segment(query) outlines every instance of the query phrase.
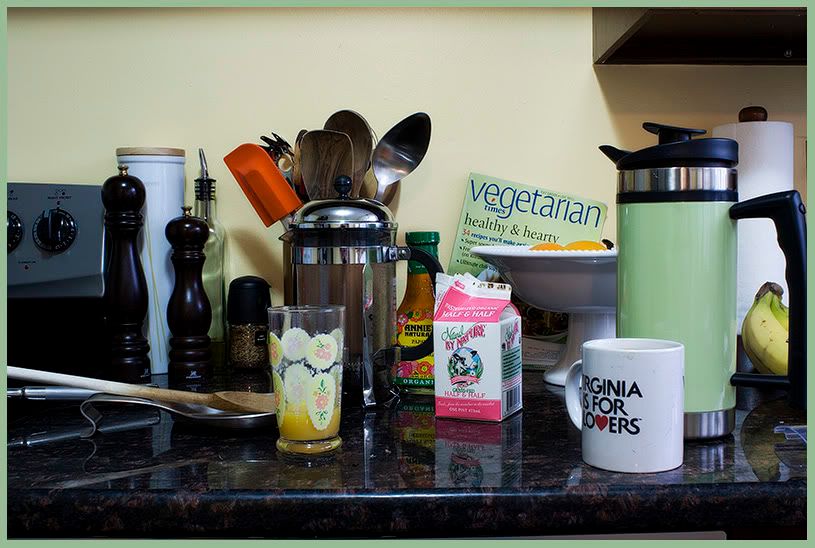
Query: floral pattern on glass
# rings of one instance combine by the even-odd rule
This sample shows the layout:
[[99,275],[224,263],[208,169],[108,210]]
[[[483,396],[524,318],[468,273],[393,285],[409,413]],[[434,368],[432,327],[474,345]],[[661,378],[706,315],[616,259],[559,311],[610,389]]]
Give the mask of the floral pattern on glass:
[[324,430],[329,424],[334,413],[336,393],[336,384],[333,376],[327,373],[319,373],[312,381],[309,396],[307,401],[307,405],[310,418],[314,426],[318,430]]

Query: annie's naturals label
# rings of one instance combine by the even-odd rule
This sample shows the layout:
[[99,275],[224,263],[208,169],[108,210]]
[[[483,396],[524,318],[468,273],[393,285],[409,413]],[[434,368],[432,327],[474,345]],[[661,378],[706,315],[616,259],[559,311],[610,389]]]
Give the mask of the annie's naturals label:
[[[397,316],[397,341],[399,345],[407,347],[419,346],[428,336],[432,335],[433,314],[432,309],[424,310],[412,310]],[[434,380],[434,364],[433,353],[414,361],[400,361],[397,366],[397,371],[392,381],[395,385],[411,387],[426,387],[432,395]]]
[[469,177],[453,250],[447,272],[452,275],[467,272],[485,280],[495,280],[488,273],[494,271],[491,266],[469,252],[472,247],[482,245],[518,245],[529,246],[543,242],[559,243],[563,245],[579,240],[600,241],[608,207],[601,202],[561,193],[472,172]]

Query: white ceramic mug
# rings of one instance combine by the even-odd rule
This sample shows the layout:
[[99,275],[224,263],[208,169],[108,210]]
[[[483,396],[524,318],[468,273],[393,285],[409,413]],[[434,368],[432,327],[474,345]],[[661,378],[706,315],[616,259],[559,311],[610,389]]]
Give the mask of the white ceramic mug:
[[670,470],[681,466],[683,461],[684,346],[677,342],[653,339],[599,339],[584,343],[582,349],[583,358],[572,365],[566,378],[565,389],[567,411],[572,421],[582,432],[582,457],[587,464],[602,469],[619,472],[644,473]]

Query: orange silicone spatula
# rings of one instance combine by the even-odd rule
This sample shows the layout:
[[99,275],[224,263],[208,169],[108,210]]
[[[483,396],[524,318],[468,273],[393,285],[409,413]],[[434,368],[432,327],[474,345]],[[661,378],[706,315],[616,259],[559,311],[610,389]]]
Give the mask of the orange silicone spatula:
[[295,211],[303,204],[272,160],[263,148],[257,145],[248,143],[241,145],[224,157],[224,161],[266,227],[270,226],[287,215]]

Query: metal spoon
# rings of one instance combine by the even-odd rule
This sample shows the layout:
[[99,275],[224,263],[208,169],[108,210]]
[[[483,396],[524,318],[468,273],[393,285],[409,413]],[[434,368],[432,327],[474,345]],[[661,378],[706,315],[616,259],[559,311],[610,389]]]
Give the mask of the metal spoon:
[[374,200],[382,201],[389,186],[402,179],[416,169],[424,157],[429,146],[431,130],[431,124],[430,117],[425,113],[419,112],[405,118],[388,131],[378,143],[373,153],[372,160],[373,171],[377,181],[377,189]]
[[269,426],[276,423],[275,413],[236,413],[219,410],[202,405],[164,401],[159,401],[142,398],[104,394],[95,394],[83,402],[80,409],[81,413],[91,424],[91,430],[87,437],[93,435],[99,428],[99,424],[102,418],[101,413],[94,408],[95,404],[110,403],[125,403],[142,405],[167,411],[180,420],[204,426],[232,429],[248,429]]
[[274,395],[248,392],[226,391],[211,393],[199,393],[149,387],[57,373],[9,366],[7,370],[7,378],[12,379],[55,384],[98,391],[103,393],[157,400],[162,402],[211,408],[224,412],[237,413],[269,413],[275,411]]

